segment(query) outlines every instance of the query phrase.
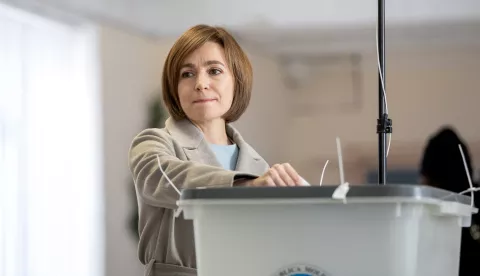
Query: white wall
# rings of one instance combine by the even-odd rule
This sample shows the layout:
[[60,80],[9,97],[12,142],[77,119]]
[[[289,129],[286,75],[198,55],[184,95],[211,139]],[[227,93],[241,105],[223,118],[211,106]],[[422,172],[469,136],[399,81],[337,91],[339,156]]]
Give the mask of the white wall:
[[102,75],[103,90],[105,174],[106,248],[106,276],[143,275],[143,267],[138,260],[135,241],[128,227],[129,219],[132,211],[131,184],[131,177],[128,167],[128,151],[132,138],[147,124],[147,104],[150,97],[155,93],[159,93],[160,80],[164,58],[168,50],[169,44],[153,40],[110,28],[104,27],[100,32]]
[[288,100],[285,89],[281,81],[282,75],[275,60],[267,57],[261,52],[251,47],[245,47],[251,61],[254,72],[254,81],[251,102],[245,114],[234,125],[242,132],[242,136],[254,146],[263,157],[270,163],[283,162],[288,162],[283,159],[282,148],[285,144],[287,136],[283,135],[276,136],[274,140],[270,134],[277,133],[281,133],[289,119],[288,118],[288,113],[284,111]]

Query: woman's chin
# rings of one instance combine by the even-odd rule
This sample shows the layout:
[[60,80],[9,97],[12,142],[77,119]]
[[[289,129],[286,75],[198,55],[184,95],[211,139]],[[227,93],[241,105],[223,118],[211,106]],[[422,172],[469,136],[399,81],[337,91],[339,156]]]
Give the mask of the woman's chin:
[[191,110],[194,112],[186,112],[189,119],[196,122],[203,122],[214,121],[220,119],[222,119],[223,116],[228,110],[224,112],[223,110],[214,110],[210,109],[201,109]]

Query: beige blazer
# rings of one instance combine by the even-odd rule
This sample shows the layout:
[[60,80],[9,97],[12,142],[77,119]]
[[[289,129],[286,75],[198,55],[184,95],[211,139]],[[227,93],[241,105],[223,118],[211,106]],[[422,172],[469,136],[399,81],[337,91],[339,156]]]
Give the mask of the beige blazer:
[[260,176],[268,170],[269,166],[255,150],[243,140],[239,132],[227,124],[227,134],[239,148],[238,160],[235,171],[224,170],[206,141],[201,131],[188,120],[176,121],[169,117],[166,122],[166,127],[162,129],[147,129],[141,132],[134,138],[129,153],[129,164],[135,185],[139,210],[139,225],[140,237],[138,249],[139,259],[145,266],[145,276],[152,276],[166,275],[187,276],[196,275],[196,263],[194,242],[193,225],[192,221],[184,219],[182,215],[174,218],[174,212],[177,207],[176,202],[179,198],[178,193],[171,187],[159,169],[156,156],[160,155],[161,167],[177,188],[182,189],[200,187],[232,187],[235,179]]

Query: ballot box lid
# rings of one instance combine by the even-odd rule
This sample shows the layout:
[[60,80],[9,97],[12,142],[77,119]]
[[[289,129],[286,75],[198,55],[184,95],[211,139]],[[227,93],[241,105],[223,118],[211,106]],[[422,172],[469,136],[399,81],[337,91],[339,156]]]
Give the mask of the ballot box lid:
[[[182,191],[181,200],[203,200],[228,199],[232,200],[241,199],[296,199],[331,198],[337,186],[307,186],[305,187],[242,187],[206,188],[186,189]],[[453,201],[465,204],[470,204],[470,197],[453,193],[449,191],[423,185],[400,184],[380,185],[360,185],[350,186],[347,194],[347,198],[370,198],[374,197],[383,198],[410,198],[419,200],[432,199],[447,201]]]

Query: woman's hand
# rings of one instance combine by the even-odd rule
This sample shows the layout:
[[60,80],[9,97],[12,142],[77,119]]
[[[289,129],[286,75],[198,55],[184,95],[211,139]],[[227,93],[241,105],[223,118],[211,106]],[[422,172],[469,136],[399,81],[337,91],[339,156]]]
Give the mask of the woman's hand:
[[303,186],[303,180],[300,176],[290,164],[285,163],[283,164],[276,164],[269,169],[265,174],[257,178],[252,180],[248,180],[245,184],[245,186],[255,187],[266,186],[274,187],[275,186]]

